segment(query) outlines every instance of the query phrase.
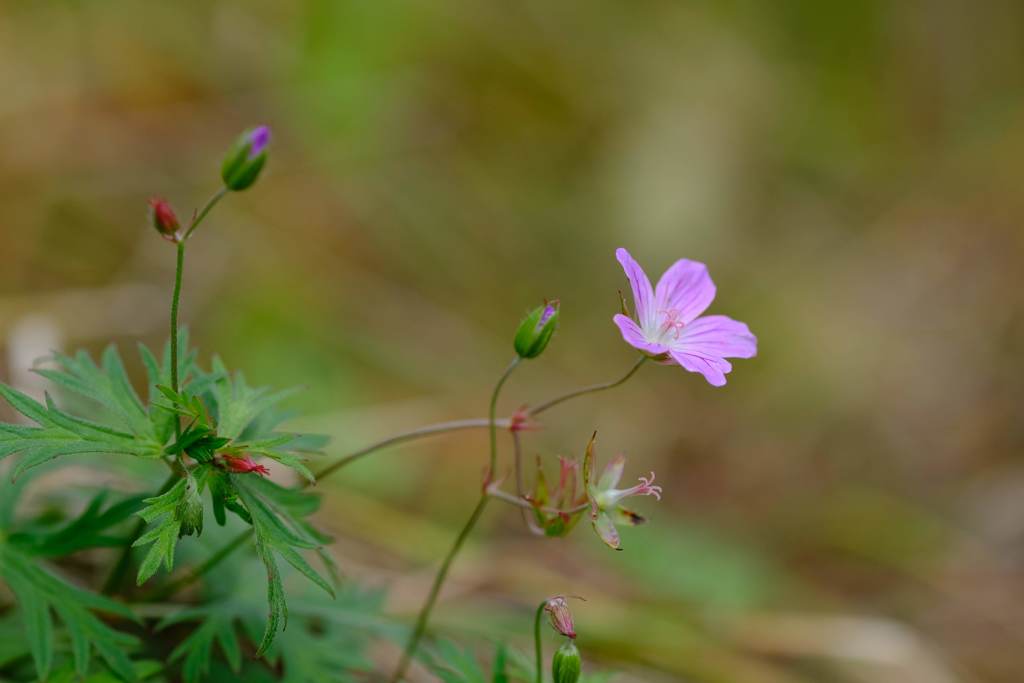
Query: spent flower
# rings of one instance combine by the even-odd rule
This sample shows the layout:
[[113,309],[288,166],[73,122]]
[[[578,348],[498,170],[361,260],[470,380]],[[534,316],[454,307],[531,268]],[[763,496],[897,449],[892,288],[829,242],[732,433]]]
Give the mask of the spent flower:
[[701,316],[714,299],[716,291],[705,264],[685,259],[677,260],[662,276],[653,289],[645,272],[625,248],[620,248],[615,253],[630,282],[634,297],[635,319],[621,313],[613,317],[626,343],[667,364],[678,364],[688,371],[701,373],[712,386],[726,385],[725,375],[733,369],[727,358],[750,358],[756,356],[757,340],[746,324],[722,315]]
[[608,546],[616,550],[621,550],[621,542],[616,524],[635,526],[647,522],[644,517],[620,504],[626,498],[637,496],[652,496],[660,500],[663,487],[654,484],[655,475],[652,471],[649,477],[640,477],[637,485],[624,489],[617,488],[624,472],[626,459],[624,455],[618,455],[610,461],[597,481],[593,481],[593,474],[596,467],[595,434],[587,445],[583,469],[583,476],[590,508],[592,525],[596,533]]
[[544,610],[548,615],[551,626],[558,632],[563,635],[570,638],[575,639],[576,635],[573,618],[567,602],[566,598],[562,596],[556,596],[549,599],[545,605]]
[[538,455],[536,481],[533,493],[527,499],[533,507],[535,520],[547,537],[562,537],[570,533],[582,516],[588,499],[584,493],[577,494],[579,471],[579,463],[559,456],[560,470],[558,484],[553,488],[548,485],[540,457]]

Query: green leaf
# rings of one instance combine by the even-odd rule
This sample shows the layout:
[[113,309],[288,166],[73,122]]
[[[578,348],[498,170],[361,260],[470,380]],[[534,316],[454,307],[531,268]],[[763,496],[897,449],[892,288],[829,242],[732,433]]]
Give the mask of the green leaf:
[[58,409],[48,397],[45,406],[13,388],[0,384],[0,396],[17,411],[39,426],[0,424],[0,459],[19,452],[22,457],[12,472],[12,478],[16,478],[27,470],[59,457],[78,454],[120,454],[153,458],[162,456],[162,446],[151,438],[145,438],[104,425],[70,415]]
[[182,479],[164,494],[144,500],[147,506],[137,513],[152,527],[134,542],[133,547],[152,545],[140,566],[137,578],[138,586],[147,581],[158,569],[162,563],[168,572],[173,569],[175,551],[178,540],[182,535],[200,534],[202,530],[202,506],[195,478],[190,475]]
[[125,541],[121,536],[107,534],[106,531],[124,522],[139,511],[143,503],[143,496],[131,496],[103,509],[108,496],[107,492],[100,492],[94,496],[84,511],[76,518],[64,525],[51,531],[35,528],[11,535],[9,540],[12,544],[23,548],[34,555],[48,557],[61,557],[89,548],[122,546]]
[[41,566],[32,555],[6,541],[0,535],[0,578],[7,584],[17,600],[30,650],[40,679],[46,679],[53,660],[54,642],[53,613],[59,617],[69,636],[75,672],[80,677],[87,675],[91,653],[94,649],[115,674],[124,680],[135,681],[135,670],[125,650],[136,645],[136,638],[112,629],[94,615],[94,610],[134,619],[130,610],[122,605],[99,595],[82,590],[67,583]]
[[170,663],[183,659],[182,677],[186,683],[196,683],[209,674],[214,645],[218,644],[232,670],[237,673],[242,667],[242,652],[235,626],[236,616],[231,609],[231,605],[222,605],[215,603],[196,609],[186,609],[168,617],[157,626],[159,630],[174,624],[195,620],[201,620],[199,627],[195,630],[176,647],[169,658]]
[[268,581],[267,595],[269,608],[267,622],[257,654],[261,655],[266,652],[278,632],[287,625],[288,613],[281,576],[275,556],[280,556],[312,582],[334,597],[334,588],[312,568],[297,550],[315,550],[326,540],[302,518],[315,511],[319,503],[316,496],[279,486],[256,475],[229,475],[229,480],[251,517],[257,553],[265,567]]

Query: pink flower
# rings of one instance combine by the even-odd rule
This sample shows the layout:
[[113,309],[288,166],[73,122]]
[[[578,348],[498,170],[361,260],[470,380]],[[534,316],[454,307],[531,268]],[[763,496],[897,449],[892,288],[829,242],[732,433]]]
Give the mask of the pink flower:
[[251,456],[247,455],[240,457],[224,455],[223,459],[228,469],[235,473],[255,473],[266,476],[271,473],[268,468],[255,462]]
[[591,509],[591,519],[594,530],[607,545],[616,550],[621,550],[621,543],[616,524],[635,526],[647,522],[644,517],[622,506],[620,502],[626,498],[636,496],[652,496],[660,500],[663,487],[654,484],[655,476],[653,472],[647,477],[640,477],[637,485],[624,489],[617,488],[623,475],[626,459],[624,455],[618,455],[610,461],[597,481],[593,483],[594,471],[596,467],[595,434],[587,445],[584,461],[583,472],[584,482]]
[[653,289],[645,272],[625,248],[618,248],[616,255],[630,282],[634,296],[636,320],[622,314],[615,315],[614,320],[626,342],[636,348],[669,364],[678,364],[688,371],[701,373],[713,387],[726,385],[725,375],[733,369],[727,358],[750,358],[756,356],[757,340],[745,324],[722,315],[700,316],[714,300],[716,289],[704,264],[684,259],[678,260],[666,271]]

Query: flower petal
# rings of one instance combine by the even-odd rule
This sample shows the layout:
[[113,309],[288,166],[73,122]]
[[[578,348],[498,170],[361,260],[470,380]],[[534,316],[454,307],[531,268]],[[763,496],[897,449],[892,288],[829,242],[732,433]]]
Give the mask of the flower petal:
[[625,455],[619,454],[610,460],[606,466],[597,484],[599,490],[605,491],[616,488],[623,474],[626,460]]
[[634,320],[622,314],[616,314],[612,319],[619,328],[624,340],[633,347],[656,356],[664,353],[669,349],[666,346],[648,341],[640,328]]
[[757,340],[746,324],[721,315],[713,315],[696,319],[682,329],[679,338],[672,343],[672,350],[710,358],[750,358],[755,356],[757,351]]
[[606,513],[600,512],[592,515],[592,524],[595,531],[604,543],[615,550],[621,550],[621,543],[619,534],[611,518]]
[[702,374],[712,386],[722,386],[726,384],[725,374],[731,371],[732,367],[730,363],[724,359],[691,354],[686,351],[670,350],[671,357],[688,371]]
[[709,275],[706,265],[702,263],[685,259],[681,259],[673,264],[662,276],[658,282],[655,293],[655,312],[674,310],[678,312],[678,319],[685,323],[689,323],[703,313],[715,298],[716,288]]
[[636,317],[641,327],[646,329],[655,325],[656,308],[654,304],[654,293],[648,276],[625,248],[618,248],[615,255],[622,266],[631,285],[634,297]]

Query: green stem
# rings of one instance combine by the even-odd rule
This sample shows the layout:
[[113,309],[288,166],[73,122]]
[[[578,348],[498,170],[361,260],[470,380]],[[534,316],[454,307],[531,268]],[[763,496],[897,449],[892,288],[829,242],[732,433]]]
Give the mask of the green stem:
[[[490,419],[482,418],[476,418],[443,422],[418,428],[386,438],[345,456],[315,474],[315,479],[318,481],[327,476],[361,458],[380,449],[403,442],[443,433],[467,429],[490,427]],[[499,420],[496,424],[507,426],[508,420]],[[308,482],[302,485],[307,486]]]
[[203,221],[212,209],[229,191],[227,187],[222,187],[210,197],[206,203],[194,216],[187,231],[183,237],[182,242],[186,241]]
[[[185,253],[185,240],[180,240],[177,245],[177,254],[174,287],[172,297],[170,315],[171,376],[171,387],[175,394],[179,394],[179,349],[178,318],[183,276]],[[174,421],[176,440],[180,439],[181,433],[180,420],[176,417]]]
[[413,632],[404,650],[398,666],[390,679],[391,683],[399,683],[403,678],[425,632],[433,608],[455,558],[460,551],[464,543],[480,518],[489,500],[489,496],[484,494],[480,498],[466,523],[463,527],[445,558],[435,577],[425,602],[418,615]]
[[[438,570],[426,600],[419,613],[411,636],[403,652],[397,668],[391,678],[391,683],[399,683],[403,678],[423,636],[439,594],[455,559],[486,508],[490,499],[486,484],[479,500]],[[509,364],[497,382],[492,392],[489,405],[488,423],[490,438],[489,469],[486,477],[489,484],[496,470],[497,456],[496,408],[501,389],[521,359],[517,356]]]
[[527,410],[527,414],[531,416],[535,416],[540,414],[563,402],[577,397],[610,389],[621,385],[633,376],[649,357],[642,355],[627,372],[627,373],[618,379],[605,383],[596,384],[580,388],[558,396],[545,402],[534,408]]
[[[177,240],[175,277],[170,310],[170,341],[171,387],[175,394],[180,393],[179,360],[179,336],[178,325],[186,246],[187,239],[226,193],[228,189],[221,187],[194,216],[186,233]],[[145,529],[146,523],[140,520],[133,529],[129,538],[103,587],[103,592],[109,594],[117,590],[129,568],[132,548],[135,542]],[[167,461],[172,473],[156,495],[161,495],[170,489],[184,473],[184,466],[180,454],[175,462]],[[181,434],[180,420],[176,417],[173,421],[176,441],[180,440]]]
[[493,478],[496,469],[497,451],[497,435],[496,412],[497,402],[501,389],[513,371],[518,365],[521,359],[518,355],[510,363],[499,379],[492,393],[489,406],[488,421],[488,425],[490,441],[490,453],[488,477],[489,480]]
[[536,611],[534,622],[534,633],[535,655],[536,668],[535,683],[543,683],[543,660],[542,651],[541,622],[545,607],[547,604],[547,600],[540,603]]

